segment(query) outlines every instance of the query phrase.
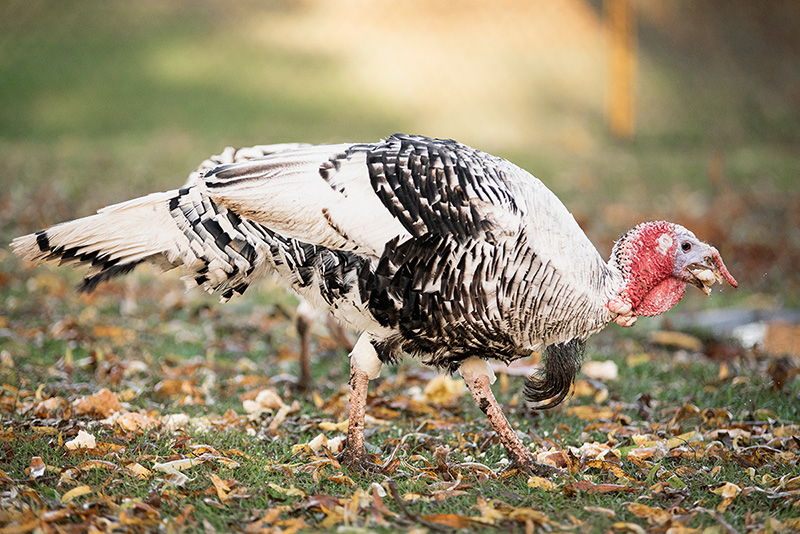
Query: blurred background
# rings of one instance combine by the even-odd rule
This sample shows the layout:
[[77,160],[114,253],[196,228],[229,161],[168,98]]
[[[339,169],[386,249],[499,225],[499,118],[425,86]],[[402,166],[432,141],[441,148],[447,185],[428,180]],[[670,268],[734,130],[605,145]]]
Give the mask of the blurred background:
[[563,199],[604,256],[622,231],[643,220],[666,218],[683,224],[720,249],[742,290],[717,292],[710,301],[693,291],[682,311],[723,307],[775,311],[800,304],[800,2],[753,2],[746,0],[667,1],[605,0],[407,0],[399,2],[358,0],[248,1],[65,1],[5,0],[0,5],[0,234],[3,247],[1,286],[16,281],[6,244],[12,237],[148,192],[179,187],[197,164],[226,147],[298,141],[313,142],[374,141],[398,131],[454,139],[509,159],[538,176]]

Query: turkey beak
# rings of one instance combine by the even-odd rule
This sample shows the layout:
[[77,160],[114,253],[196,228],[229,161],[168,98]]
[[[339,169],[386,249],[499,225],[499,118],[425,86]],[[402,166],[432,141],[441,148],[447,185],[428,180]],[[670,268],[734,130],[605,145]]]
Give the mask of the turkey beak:
[[713,247],[709,247],[709,253],[702,262],[693,263],[687,266],[687,270],[691,275],[689,282],[699,288],[706,296],[710,295],[712,285],[716,282],[721,283],[726,280],[733,288],[738,287],[738,282],[734,279],[725,266],[718,251]]
[[721,275],[714,269],[713,265],[709,266],[704,262],[702,263],[693,263],[688,266],[688,270],[691,275],[689,283],[700,289],[706,296],[710,295],[711,290],[710,287],[716,282],[721,282]]

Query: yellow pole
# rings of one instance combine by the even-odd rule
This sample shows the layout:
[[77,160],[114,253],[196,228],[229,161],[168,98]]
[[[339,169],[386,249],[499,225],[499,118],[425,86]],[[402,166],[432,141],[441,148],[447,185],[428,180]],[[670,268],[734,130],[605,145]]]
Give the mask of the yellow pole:
[[628,138],[632,136],[635,128],[635,86],[636,64],[636,38],[634,10],[630,0],[605,0],[608,39],[609,69],[608,118],[612,133],[621,138]]

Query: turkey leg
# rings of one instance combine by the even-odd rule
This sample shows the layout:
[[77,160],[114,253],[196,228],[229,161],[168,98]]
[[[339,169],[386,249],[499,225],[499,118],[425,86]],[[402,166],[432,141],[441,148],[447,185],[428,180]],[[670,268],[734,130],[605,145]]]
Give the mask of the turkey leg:
[[296,321],[296,328],[300,341],[300,374],[297,384],[300,391],[308,391],[311,386],[310,349],[310,332],[313,321],[313,316],[305,311],[302,306],[297,308]]
[[[318,313],[303,299],[296,310],[295,325],[300,340],[300,374],[297,384],[299,391],[309,391],[312,386],[310,355],[310,345],[311,329]],[[355,348],[341,325],[331,314],[327,314],[326,322],[331,335],[338,345],[349,352]]]
[[364,443],[364,429],[368,384],[370,379],[377,378],[382,364],[371,342],[371,336],[364,332],[357,342],[350,355],[351,370],[350,375],[350,411],[349,415],[347,437],[344,449],[338,459],[342,463],[362,471],[377,471],[381,469],[373,463],[366,451]]
[[529,474],[544,476],[561,473],[559,469],[536,462],[530,455],[527,449],[519,439],[503,413],[493,394],[490,386],[495,380],[494,373],[485,360],[473,356],[462,363],[460,370],[468,388],[481,410],[485,414],[506,450],[510,463],[508,469],[518,469]]

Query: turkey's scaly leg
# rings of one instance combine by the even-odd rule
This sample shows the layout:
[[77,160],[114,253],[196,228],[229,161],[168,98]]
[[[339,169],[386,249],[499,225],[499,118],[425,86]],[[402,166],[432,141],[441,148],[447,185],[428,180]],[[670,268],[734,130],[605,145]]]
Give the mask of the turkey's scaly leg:
[[349,353],[353,350],[354,346],[345,329],[332,315],[328,314],[326,321],[327,326],[330,333],[333,338],[338,345]]
[[493,394],[490,386],[495,380],[494,373],[485,360],[473,357],[464,361],[460,368],[460,372],[465,381],[468,388],[481,410],[485,414],[505,449],[510,461],[509,468],[516,468],[528,473],[545,476],[560,473],[559,469],[536,462],[530,455],[527,449],[519,439],[503,413]]
[[300,375],[298,379],[298,388],[302,391],[308,391],[311,386],[310,351],[310,333],[315,315],[310,306],[304,300],[298,307],[296,313],[296,328],[300,341]]
[[373,471],[379,468],[369,460],[364,444],[364,426],[368,385],[369,380],[376,378],[379,374],[382,364],[371,342],[371,336],[365,332],[359,339],[350,354],[351,370],[349,383],[350,387],[350,409],[346,445],[338,460],[357,469]]
[[[300,366],[300,375],[298,379],[298,389],[302,391],[309,391],[312,386],[310,359],[310,345],[311,329],[318,314],[304,299],[297,307],[295,321],[300,344],[299,360]],[[327,325],[331,335],[338,345],[350,353],[354,347],[343,327],[329,312],[326,316]]]

